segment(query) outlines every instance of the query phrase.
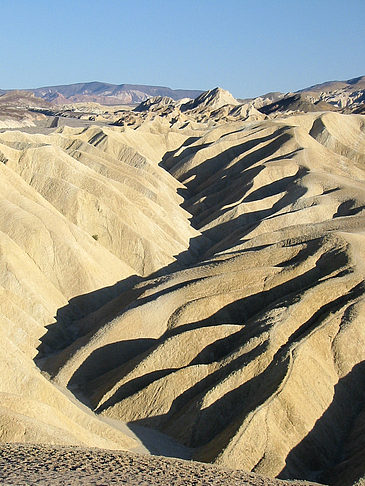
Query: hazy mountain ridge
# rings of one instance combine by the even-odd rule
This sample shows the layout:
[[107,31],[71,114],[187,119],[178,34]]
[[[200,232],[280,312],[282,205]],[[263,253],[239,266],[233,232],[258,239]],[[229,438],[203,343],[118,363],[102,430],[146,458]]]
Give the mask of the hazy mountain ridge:
[[[42,120],[42,115],[98,121],[104,123],[136,127],[155,117],[164,118],[171,124],[178,122],[181,126],[197,122],[208,126],[235,121],[255,120],[298,113],[325,111],[336,111],[344,113],[364,113],[365,101],[364,76],[342,82],[328,82],[293,93],[272,92],[252,99],[237,100],[227,91],[219,87],[204,92],[191,90],[173,90],[169,88],[139,85],[118,85],[96,82],[40,88],[28,91],[9,91],[0,96],[0,123],[2,127],[33,126]],[[9,95],[15,105],[19,105],[15,98],[19,97],[23,112],[5,113],[3,104]],[[132,112],[129,107],[121,105],[134,104],[140,102]],[[28,100],[29,111],[24,100]],[[33,93],[34,97],[29,97],[28,93]],[[45,107],[45,102],[52,103]],[[43,116],[43,123],[47,123]]]
[[[49,86],[25,90],[33,93],[37,96],[51,102],[59,104],[82,102],[95,102],[108,105],[139,103],[149,98],[158,96],[167,97],[177,100],[184,98],[195,99],[204,92],[200,90],[194,90],[172,89],[167,87],[131,84],[114,84],[94,81],[96,82],[76,83],[68,85]],[[311,96],[314,101],[322,100],[343,107],[354,101],[354,92],[365,90],[365,77],[361,76],[345,81],[330,81],[298,90],[297,93],[304,93]],[[255,108],[259,108],[263,105],[275,102],[286,95],[283,93],[275,92],[248,99],[242,100],[243,103],[254,102]],[[0,90],[0,95],[10,91],[8,90]]]
[[140,85],[124,84],[118,85],[99,82],[91,82],[89,83],[79,83],[68,85],[53,86],[34,89],[31,90],[35,95],[52,102],[60,104],[74,102],[84,102],[88,101],[97,102],[107,105],[138,103],[152,96],[168,96],[176,100],[183,98],[190,97],[194,98],[202,92],[198,90],[191,90],[173,89],[166,87],[158,86]]
[[344,81],[329,81],[313,85],[307,88],[302,89],[297,92],[321,91],[325,92],[332,91],[339,89],[347,88],[349,89],[353,88],[358,89],[365,89],[365,76],[360,76]]

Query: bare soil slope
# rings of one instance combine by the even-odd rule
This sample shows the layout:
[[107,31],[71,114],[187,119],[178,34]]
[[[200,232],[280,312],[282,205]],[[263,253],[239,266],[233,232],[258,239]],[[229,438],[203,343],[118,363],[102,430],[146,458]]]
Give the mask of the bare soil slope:
[[[365,393],[364,261],[365,253],[365,125],[363,116],[319,112],[265,120],[252,118],[210,124],[212,113],[229,105],[210,106],[211,99],[193,115],[205,118],[173,123],[161,115],[142,118],[132,127],[57,128],[46,135],[12,131],[0,133],[1,183],[0,243],[1,289],[0,441],[7,442],[47,443],[136,450],[142,442],[117,425],[128,421],[130,428],[144,426],[162,432],[189,450],[195,459],[284,479],[298,478],[343,485],[365,476],[363,444]],[[82,406],[61,390],[67,387],[88,406]]]

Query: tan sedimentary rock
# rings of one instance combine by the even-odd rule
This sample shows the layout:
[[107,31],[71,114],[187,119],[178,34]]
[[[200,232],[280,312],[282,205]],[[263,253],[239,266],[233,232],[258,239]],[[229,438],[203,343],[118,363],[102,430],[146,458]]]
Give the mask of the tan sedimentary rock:
[[[351,463],[361,452],[364,403],[364,317],[365,141],[363,116],[334,113],[313,113],[262,120],[251,105],[247,107],[248,120],[211,124],[210,116],[200,122],[186,111],[176,123],[156,112],[133,127],[58,128],[45,135],[6,131],[0,135],[1,177],[0,252],[1,277],[0,308],[2,321],[1,416],[2,441],[46,442],[133,449],[140,444],[104,419],[115,419],[157,429],[193,450],[194,458],[282,478],[330,479],[336,484],[336,470],[346,477],[346,464],[339,453]],[[79,406],[60,390],[66,386],[84,398],[99,417]],[[216,117],[232,116],[226,103],[214,108]],[[357,466],[354,481],[364,475],[363,467]],[[171,103],[160,99],[162,108],[169,108]]]

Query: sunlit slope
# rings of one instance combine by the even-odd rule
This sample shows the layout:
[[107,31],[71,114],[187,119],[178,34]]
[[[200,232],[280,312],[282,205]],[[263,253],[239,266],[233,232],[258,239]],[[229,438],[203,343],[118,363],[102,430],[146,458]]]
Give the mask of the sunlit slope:
[[351,151],[338,153],[328,141],[313,136],[313,127],[322,122],[334,138],[333,123],[342,124],[344,136],[337,141],[346,147],[346,133],[355,128],[358,139],[356,153],[363,154],[363,117],[355,116],[310,114],[280,120],[218,127],[178,148],[163,159],[163,166],[186,186],[184,207],[193,214],[192,223],[205,237],[200,263],[190,268],[138,284],[122,303],[117,300],[78,322],[79,336],[71,345],[45,361],[44,367],[59,384],[80,388],[95,409],[104,415],[157,428],[196,450],[196,457],[269,475],[308,478],[334,467],[344,441],[349,439],[353,421],[364,404],[362,362],[364,358],[364,282],[365,174],[359,157],[353,160]]
[[101,247],[88,235],[67,220],[8,167],[0,163],[1,180],[0,247],[1,280],[0,285],[1,354],[0,389],[1,441],[43,442],[90,445],[113,448],[129,448],[134,446],[134,441],[120,432],[101,422],[94,416],[75,405],[41,375],[33,361],[43,335],[47,334],[47,347],[60,346],[69,339],[67,325],[72,316],[86,314],[86,309],[96,308],[106,301],[105,297],[92,299],[82,305],[69,308],[69,313],[55,322],[57,311],[67,305],[69,298],[100,288],[104,288],[132,274],[132,269]]
[[[129,266],[139,275],[147,275],[174,261],[175,257],[189,249],[190,239],[199,234],[191,228],[188,219],[189,215],[179,206],[183,200],[177,193],[180,184],[157,164],[161,152],[168,144],[161,141],[159,136],[146,135],[142,151],[155,158],[154,162],[141,155],[132,146],[142,145],[141,137],[135,132],[119,133],[111,129],[91,128],[84,130],[64,128],[50,135],[30,135],[18,132],[7,132],[0,135],[0,149],[7,161],[6,165],[18,174],[70,221],[94,238],[104,247]],[[180,136],[175,144],[182,144],[186,137]]]
[[[148,160],[110,130],[110,136],[99,129],[82,130],[65,128],[47,135],[10,131],[0,134],[1,165],[0,198],[0,312],[2,341],[1,350],[0,392],[1,426],[0,440],[4,441],[79,444],[109,448],[134,448],[137,442],[117,429],[101,421],[86,409],[73,402],[45,378],[33,362],[72,342],[75,336],[73,321],[95,310],[127,289],[142,275],[164,267],[189,248],[190,238],[199,233],[189,226],[188,213],[179,207],[182,198],[176,194],[180,184],[154,162]],[[154,151],[152,141],[148,153]],[[165,148],[169,142],[165,136]],[[138,136],[133,143],[138,144]]]
[[[189,192],[184,204],[185,208],[194,215],[193,224],[206,236],[216,243],[209,253],[235,248],[244,242],[255,241],[259,236],[268,241],[274,239],[276,230],[297,226],[302,230],[305,224],[322,224],[325,220],[334,228],[341,224],[337,218],[359,214],[363,209],[364,196],[363,191],[364,172],[361,162],[365,152],[365,135],[361,116],[347,116],[329,113],[321,116],[304,115],[283,120],[262,122],[229,131],[216,128],[190,146],[177,152],[164,163],[169,171],[185,184]],[[341,155],[332,148],[340,144],[332,134],[320,143],[310,135],[318,124],[327,123],[327,119],[344,133],[342,145],[357,148],[356,154],[349,149]],[[355,145],[347,136],[348,132],[357,137]],[[352,224],[353,218],[345,224]]]
[[[313,113],[272,120],[225,123],[211,129],[175,128],[156,118],[135,129],[123,128],[58,129],[48,135],[11,132],[0,133],[1,169],[3,175],[1,225],[4,337],[20,361],[14,377],[31,376],[58,396],[60,387],[69,387],[102,416],[158,429],[194,449],[195,458],[283,478],[323,479],[346,474],[346,464],[355,464],[361,452],[364,404],[364,290],[365,224],[364,117],[334,113]],[[21,385],[8,371],[1,372],[12,381],[11,393],[35,397],[27,377]],[[15,413],[37,420],[29,409],[26,414],[18,404]],[[38,362],[44,375],[32,364],[41,340]],[[356,480],[364,471],[356,465]],[[37,398],[38,408],[49,401]],[[72,430],[65,421],[62,430]],[[46,422],[52,424],[53,410]]]

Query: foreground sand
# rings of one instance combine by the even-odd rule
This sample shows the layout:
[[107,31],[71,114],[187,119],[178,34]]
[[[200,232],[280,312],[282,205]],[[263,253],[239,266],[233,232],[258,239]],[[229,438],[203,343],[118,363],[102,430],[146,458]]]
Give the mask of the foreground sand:
[[208,464],[129,453],[76,447],[47,446],[16,444],[5,444],[0,447],[0,484],[9,485],[99,485],[122,484],[146,486],[151,485],[171,485],[198,486],[202,485],[237,486],[278,486],[286,484],[308,486],[316,484],[307,482],[290,482],[266,478],[241,471],[220,468]]

